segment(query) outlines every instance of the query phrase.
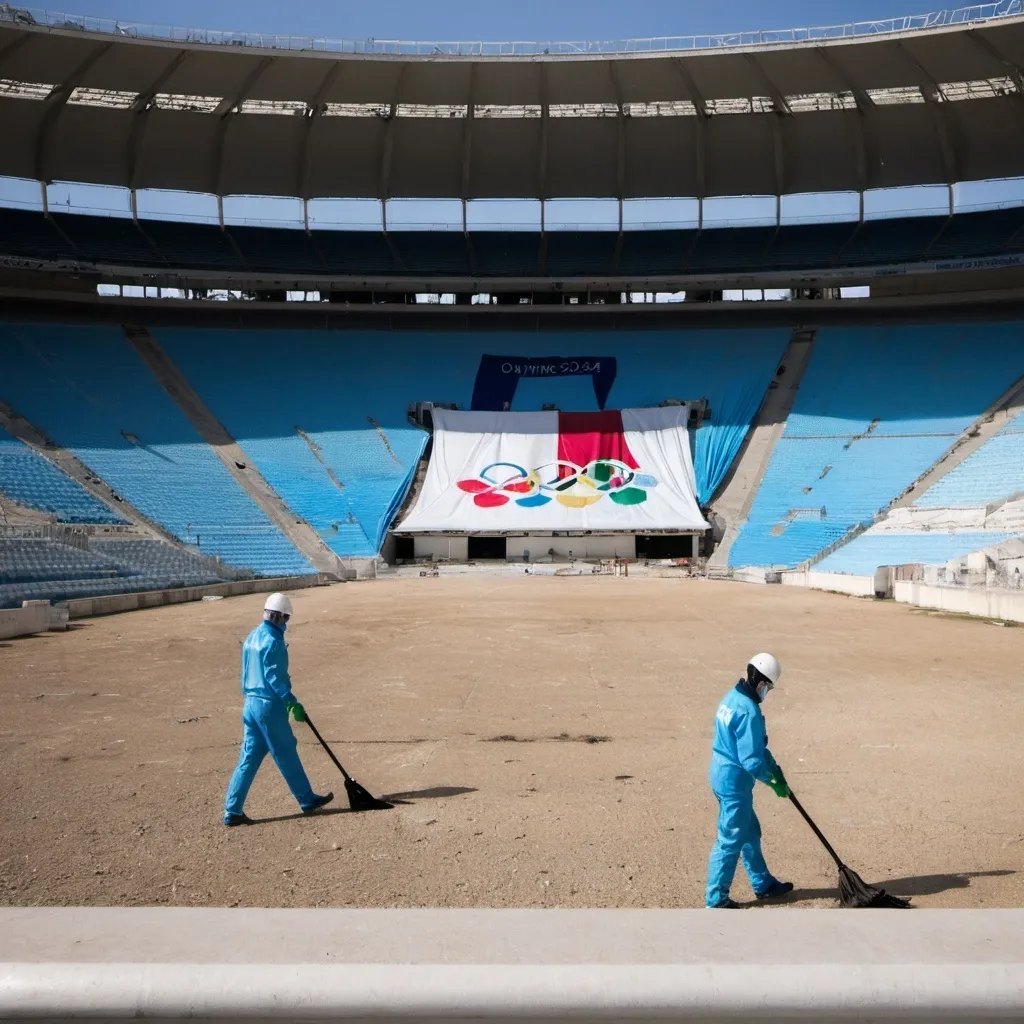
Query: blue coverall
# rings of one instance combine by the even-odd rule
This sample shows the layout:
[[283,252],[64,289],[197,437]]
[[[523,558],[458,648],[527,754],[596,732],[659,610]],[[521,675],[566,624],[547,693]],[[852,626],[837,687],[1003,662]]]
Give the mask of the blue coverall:
[[242,814],[246,796],[265,756],[269,752],[301,808],[307,810],[314,806],[315,797],[297,752],[297,743],[288,720],[288,705],[296,701],[291,688],[283,626],[264,621],[248,635],[243,647],[241,685],[244,698],[243,715],[244,734],[239,761],[228,788],[224,816]]
[[717,838],[710,855],[705,905],[713,908],[727,900],[738,862],[741,856],[755,894],[766,892],[776,881],[767,868],[761,850],[761,828],[753,808],[753,791],[755,779],[767,783],[780,771],[768,748],[765,724],[756,691],[742,679],[723,699],[717,711],[708,780],[719,804]]

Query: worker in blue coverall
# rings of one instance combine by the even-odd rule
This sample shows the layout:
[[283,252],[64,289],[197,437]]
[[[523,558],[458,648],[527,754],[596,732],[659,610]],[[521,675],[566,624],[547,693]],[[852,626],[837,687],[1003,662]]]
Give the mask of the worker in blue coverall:
[[333,800],[333,793],[318,795],[313,792],[297,752],[297,742],[288,721],[289,712],[298,724],[306,720],[304,709],[292,692],[284,634],[292,612],[292,603],[285,594],[274,593],[265,601],[263,622],[249,634],[243,645],[241,683],[244,698],[243,717],[244,732],[239,761],[228,788],[225,805],[224,824],[230,827],[251,823],[243,811],[246,796],[265,756],[269,752],[304,813],[312,813]]
[[706,896],[706,907],[734,909],[740,906],[728,896],[740,856],[758,900],[780,898],[793,890],[793,883],[779,881],[770,873],[761,851],[761,828],[752,804],[755,779],[765,783],[780,797],[788,798],[789,790],[782,770],[768,749],[765,724],[760,705],[781,676],[781,666],[773,655],[761,652],[748,662],[746,677],[725,695],[717,710],[709,776],[710,785],[719,803],[717,838],[710,855]]

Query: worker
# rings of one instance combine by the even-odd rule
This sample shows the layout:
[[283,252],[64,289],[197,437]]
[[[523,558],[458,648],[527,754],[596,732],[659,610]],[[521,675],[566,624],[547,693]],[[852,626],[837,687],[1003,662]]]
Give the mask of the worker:
[[783,771],[769,751],[764,719],[760,705],[782,675],[779,661],[770,653],[758,653],[747,664],[746,675],[724,697],[716,713],[709,780],[719,806],[717,838],[710,856],[706,896],[706,907],[734,909],[739,906],[728,894],[741,855],[756,897],[760,900],[780,898],[793,890],[792,883],[779,881],[769,872],[761,850],[761,828],[752,804],[755,779],[765,783],[781,798],[788,798],[789,792]]
[[304,709],[292,693],[284,635],[292,612],[292,602],[285,594],[275,593],[266,598],[262,623],[249,634],[243,645],[241,683],[244,698],[243,715],[243,738],[239,760],[228,789],[225,805],[224,824],[230,827],[251,823],[243,811],[246,796],[265,756],[269,751],[304,814],[314,813],[333,799],[333,793],[318,795],[313,792],[297,752],[297,743],[288,721],[289,712],[297,723],[306,721]]

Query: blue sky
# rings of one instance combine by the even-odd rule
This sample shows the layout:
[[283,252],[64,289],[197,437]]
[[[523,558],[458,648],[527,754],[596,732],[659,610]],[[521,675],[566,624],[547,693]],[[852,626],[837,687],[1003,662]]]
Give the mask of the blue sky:
[[47,5],[61,11],[136,21],[215,29],[356,38],[399,38],[411,40],[573,40],[685,35],[835,24],[927,12],[950,5],[937,0],[775,0],[771,3],[738,0],[723,4],[684,0],[433,0],[302,0],[287,4],[276,0],[176,0],[174,4],[149,0],[48,0]]

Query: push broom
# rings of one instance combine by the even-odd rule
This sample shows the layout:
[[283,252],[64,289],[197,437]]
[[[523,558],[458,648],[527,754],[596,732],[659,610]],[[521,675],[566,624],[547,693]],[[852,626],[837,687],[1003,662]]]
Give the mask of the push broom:
[[892,895],[881,889],[869,885],[855,872],[841,861],[834,849],[800,803],[791,790],[788,797],[837,865],[839,876],[838,880],[840,904],[845,908],[906,908],[910,906],[909,900]]
[[386,801],[376,798],[350,776],[321,735],[307,713],[304,719],[316,738],[344,777],[344,784],[352,811],[363,811],[379,809],[391,809],[394,805]]

